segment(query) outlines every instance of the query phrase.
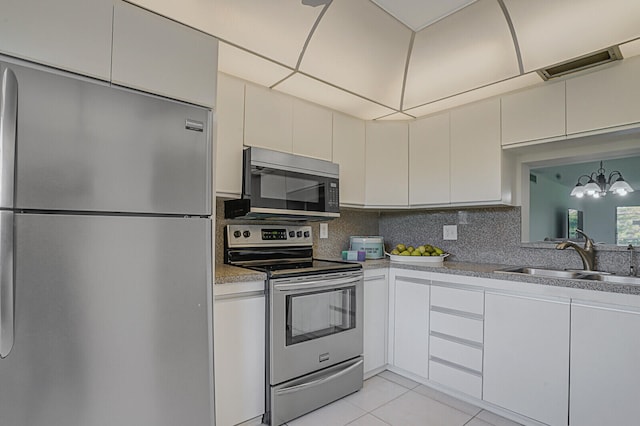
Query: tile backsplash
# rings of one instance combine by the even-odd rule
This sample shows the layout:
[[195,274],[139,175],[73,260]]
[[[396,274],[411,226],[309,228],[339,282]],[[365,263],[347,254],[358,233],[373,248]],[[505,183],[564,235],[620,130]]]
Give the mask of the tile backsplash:
[[[375,211],[359,209],[342,209],[340,218],[328,222],[329,239],[319,239],[319,223],[310,223],[314,236],[314,255],[318,258],[339,258],[342,250],[349,249],[349,236],[383,236],[388,251],[399,243],[418,245],[426,243],[438,246],[451,253],[450,260],[457,261],[511,265],[524,265],[582,269],[582,263],[577,253],[571,249],[560,251],[554,249],[554,244],[521,244],[521,220],[520,207],[496,207],[492,208],[473,208],[462,210],[435,210]],[[598,269],[621,274],[628,274],[630,254],[625,249],[610,247],[597,250],[596,260]],[[224,219],[223,199],[217,198],[216,203],[216,263],[223,263],[223,227],[231,221]],[[443,240],[443,225],[457,225],[457,241]],[[639,254],[636,247],[634,265],[637,271]],[[233,223],[242,223],[234,219]]]

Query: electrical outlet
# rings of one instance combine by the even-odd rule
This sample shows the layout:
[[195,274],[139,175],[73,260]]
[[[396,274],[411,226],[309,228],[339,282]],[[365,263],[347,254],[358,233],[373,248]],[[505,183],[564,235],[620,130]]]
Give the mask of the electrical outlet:
[[443,239],[446,240],[457,240],[457,225],[444,225],[443,228]]
[[327,239],[328,237],[328,223],[320,223],[320,225],[319,238],[323,239]]

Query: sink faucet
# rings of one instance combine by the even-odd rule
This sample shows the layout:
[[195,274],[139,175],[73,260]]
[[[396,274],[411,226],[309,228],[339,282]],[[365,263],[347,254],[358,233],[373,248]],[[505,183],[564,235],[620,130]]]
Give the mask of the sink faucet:
[[571,241],[564,241],[556,245],[555,249],[562,250],[570,247],[576,250],[580,257],[583,263],[583,269],[589,271],[593,271],[595,266],[595,255],[594,244],[593,240],[580,229],[576,229],[576,232],[584,236],[585,240],[585,244],[583,248]]

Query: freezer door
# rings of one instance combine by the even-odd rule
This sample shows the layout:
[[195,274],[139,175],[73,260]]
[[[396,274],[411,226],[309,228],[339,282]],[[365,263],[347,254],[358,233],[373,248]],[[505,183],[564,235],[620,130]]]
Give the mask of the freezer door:
[[147,218],[15,214],[15,337],[12,351],[0,363],[0,425],[25,426],[200,426],[212,424],[212,356],[210,351],[211,283],[211,228],[209,219]]
[[17,78],[18,90],[17,163],[15,205],[20,209],[121,212],[209,215],[211,211],[211,154],[210,111],[204,109],[92,82],[10,64],[1,64],[13,71]]

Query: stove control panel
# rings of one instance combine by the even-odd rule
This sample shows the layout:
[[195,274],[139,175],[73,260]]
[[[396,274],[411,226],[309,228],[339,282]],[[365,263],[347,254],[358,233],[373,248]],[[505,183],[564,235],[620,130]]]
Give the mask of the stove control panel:
[[311,226],[305,225],[261,225],[250,224],[246,225],[227,225],[226,230],[227,243],[229,247],[266,246],[311,246],[313,242],[312,231]]

